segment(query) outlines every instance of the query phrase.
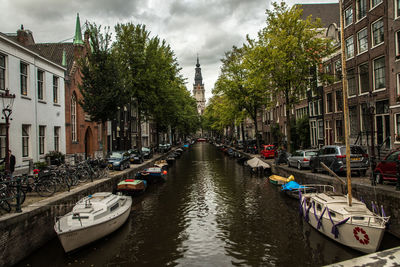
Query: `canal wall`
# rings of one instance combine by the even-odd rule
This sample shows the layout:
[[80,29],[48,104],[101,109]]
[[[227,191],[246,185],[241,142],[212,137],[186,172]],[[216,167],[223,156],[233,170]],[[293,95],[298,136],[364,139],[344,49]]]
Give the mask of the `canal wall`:
[[[352,196],[365,202],[371,210],[371,201],[375,202],[375,205],[379,205],[379,210],[381,205],[382,205],[387,216],[390,216],[389,227],[387,231],[400,239],[400,192],[395,190],[395,186],[381,186],[383,185],[372,186],[369,181],[361,177],[352,177]],[[287,167],[286,165],[277,165],[271,164],[272,172],[281,176],[287,177],[290,175],[294,175],[296,181],[302,184],[326,184],[333,185],[340,192],[347,193],[347,186],[342,185],[337,179],[328,175],[319,173],[312,173],[308,171],[300,171],[296,169]],[[341,177],[345,180],[346,178]]]
[[129,178],[133,177],[136,172],[148,167],[153,166],[154,162],[166,156],[161,155],[145,163],[123,171],[104,179],[95,180],[94,182],[88,183],[72,189],[70,192],[63,192],[35,203],[23,208],[21,213],[12,213],[4,215],[0,217],[0,266],[12,266],[42,246],[57,235],[54,229],[55,217],[63,215],[70,211],[77,202],[84,197],[91,194],[104,191],[109,192],[116,188],[117,183],[123,179]]

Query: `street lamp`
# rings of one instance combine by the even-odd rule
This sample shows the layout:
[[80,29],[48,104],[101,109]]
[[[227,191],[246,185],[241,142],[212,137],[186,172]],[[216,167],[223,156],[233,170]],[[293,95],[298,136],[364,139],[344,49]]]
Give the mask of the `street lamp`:
[[10,94],[8,88],[4,92],[0,93],[0,97],[2,98],[2,103],[3,107],[2,112],[3,116],[2,119],[5,119],[6,131],[6,136],[5,167],[6,173],[10,173],[10,156],[8,152],[9,150],[9,130],[10,122],[11,118],[10,117],[12,113],[12,108],[15,97],[15,94]]

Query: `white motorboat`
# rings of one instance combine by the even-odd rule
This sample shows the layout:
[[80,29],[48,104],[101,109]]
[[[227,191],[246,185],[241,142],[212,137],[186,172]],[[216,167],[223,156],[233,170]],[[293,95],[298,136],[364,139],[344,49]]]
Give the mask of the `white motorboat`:
[[378,250],[385,231],[386,225],[390,217],[381,216],[370,211],[363,202],[353,198],[352,206],[348,205],[347,195],[339,194],[334,192],[310,193],[305,192],[304,194],[300,194],[300,199],[301,211],[306,221],[314,228],[326,236],[344,245],[365,253],[372,253]]
[[116,195],[109,192],[99,192],[81,199],[74,207],[72,211],[61,217],[56,222],[54,228],[60,240],[65,252],[69,252],[99,239],[111,233],[124,224],[130,213],[132,202],[132,198],[128,196]]

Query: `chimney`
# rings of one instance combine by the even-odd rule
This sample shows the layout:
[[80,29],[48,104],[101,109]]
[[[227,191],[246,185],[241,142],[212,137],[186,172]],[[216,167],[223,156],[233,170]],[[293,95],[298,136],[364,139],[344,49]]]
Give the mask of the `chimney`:
[[29,30],[24,30],[24,27],[21,23],[21,27],[17,32],[17,40],[21,45],[26,46],[35,44],[32,32]]

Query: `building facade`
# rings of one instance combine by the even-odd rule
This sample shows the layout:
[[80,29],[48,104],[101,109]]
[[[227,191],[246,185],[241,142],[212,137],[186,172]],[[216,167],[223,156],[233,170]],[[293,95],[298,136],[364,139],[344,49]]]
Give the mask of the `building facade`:
[[[35,162],[44,160],[46,154],[51,151],[66,152],[65,133],[65,116],[64,81],[66,69],[59,64],[43,56],[35,49],[32,31],[25,30],[22,25],[16,34],[6,34],[0,33],[0,91],[4,92],[8,89],[15,97],[11,118],[9,132],[9,140],[10,148],[15,156],[17,169],[26,167],[29,161]],[[1,118],[0,125],[0,157],[5,158],[5,148],[6,136],[5,121]]]

